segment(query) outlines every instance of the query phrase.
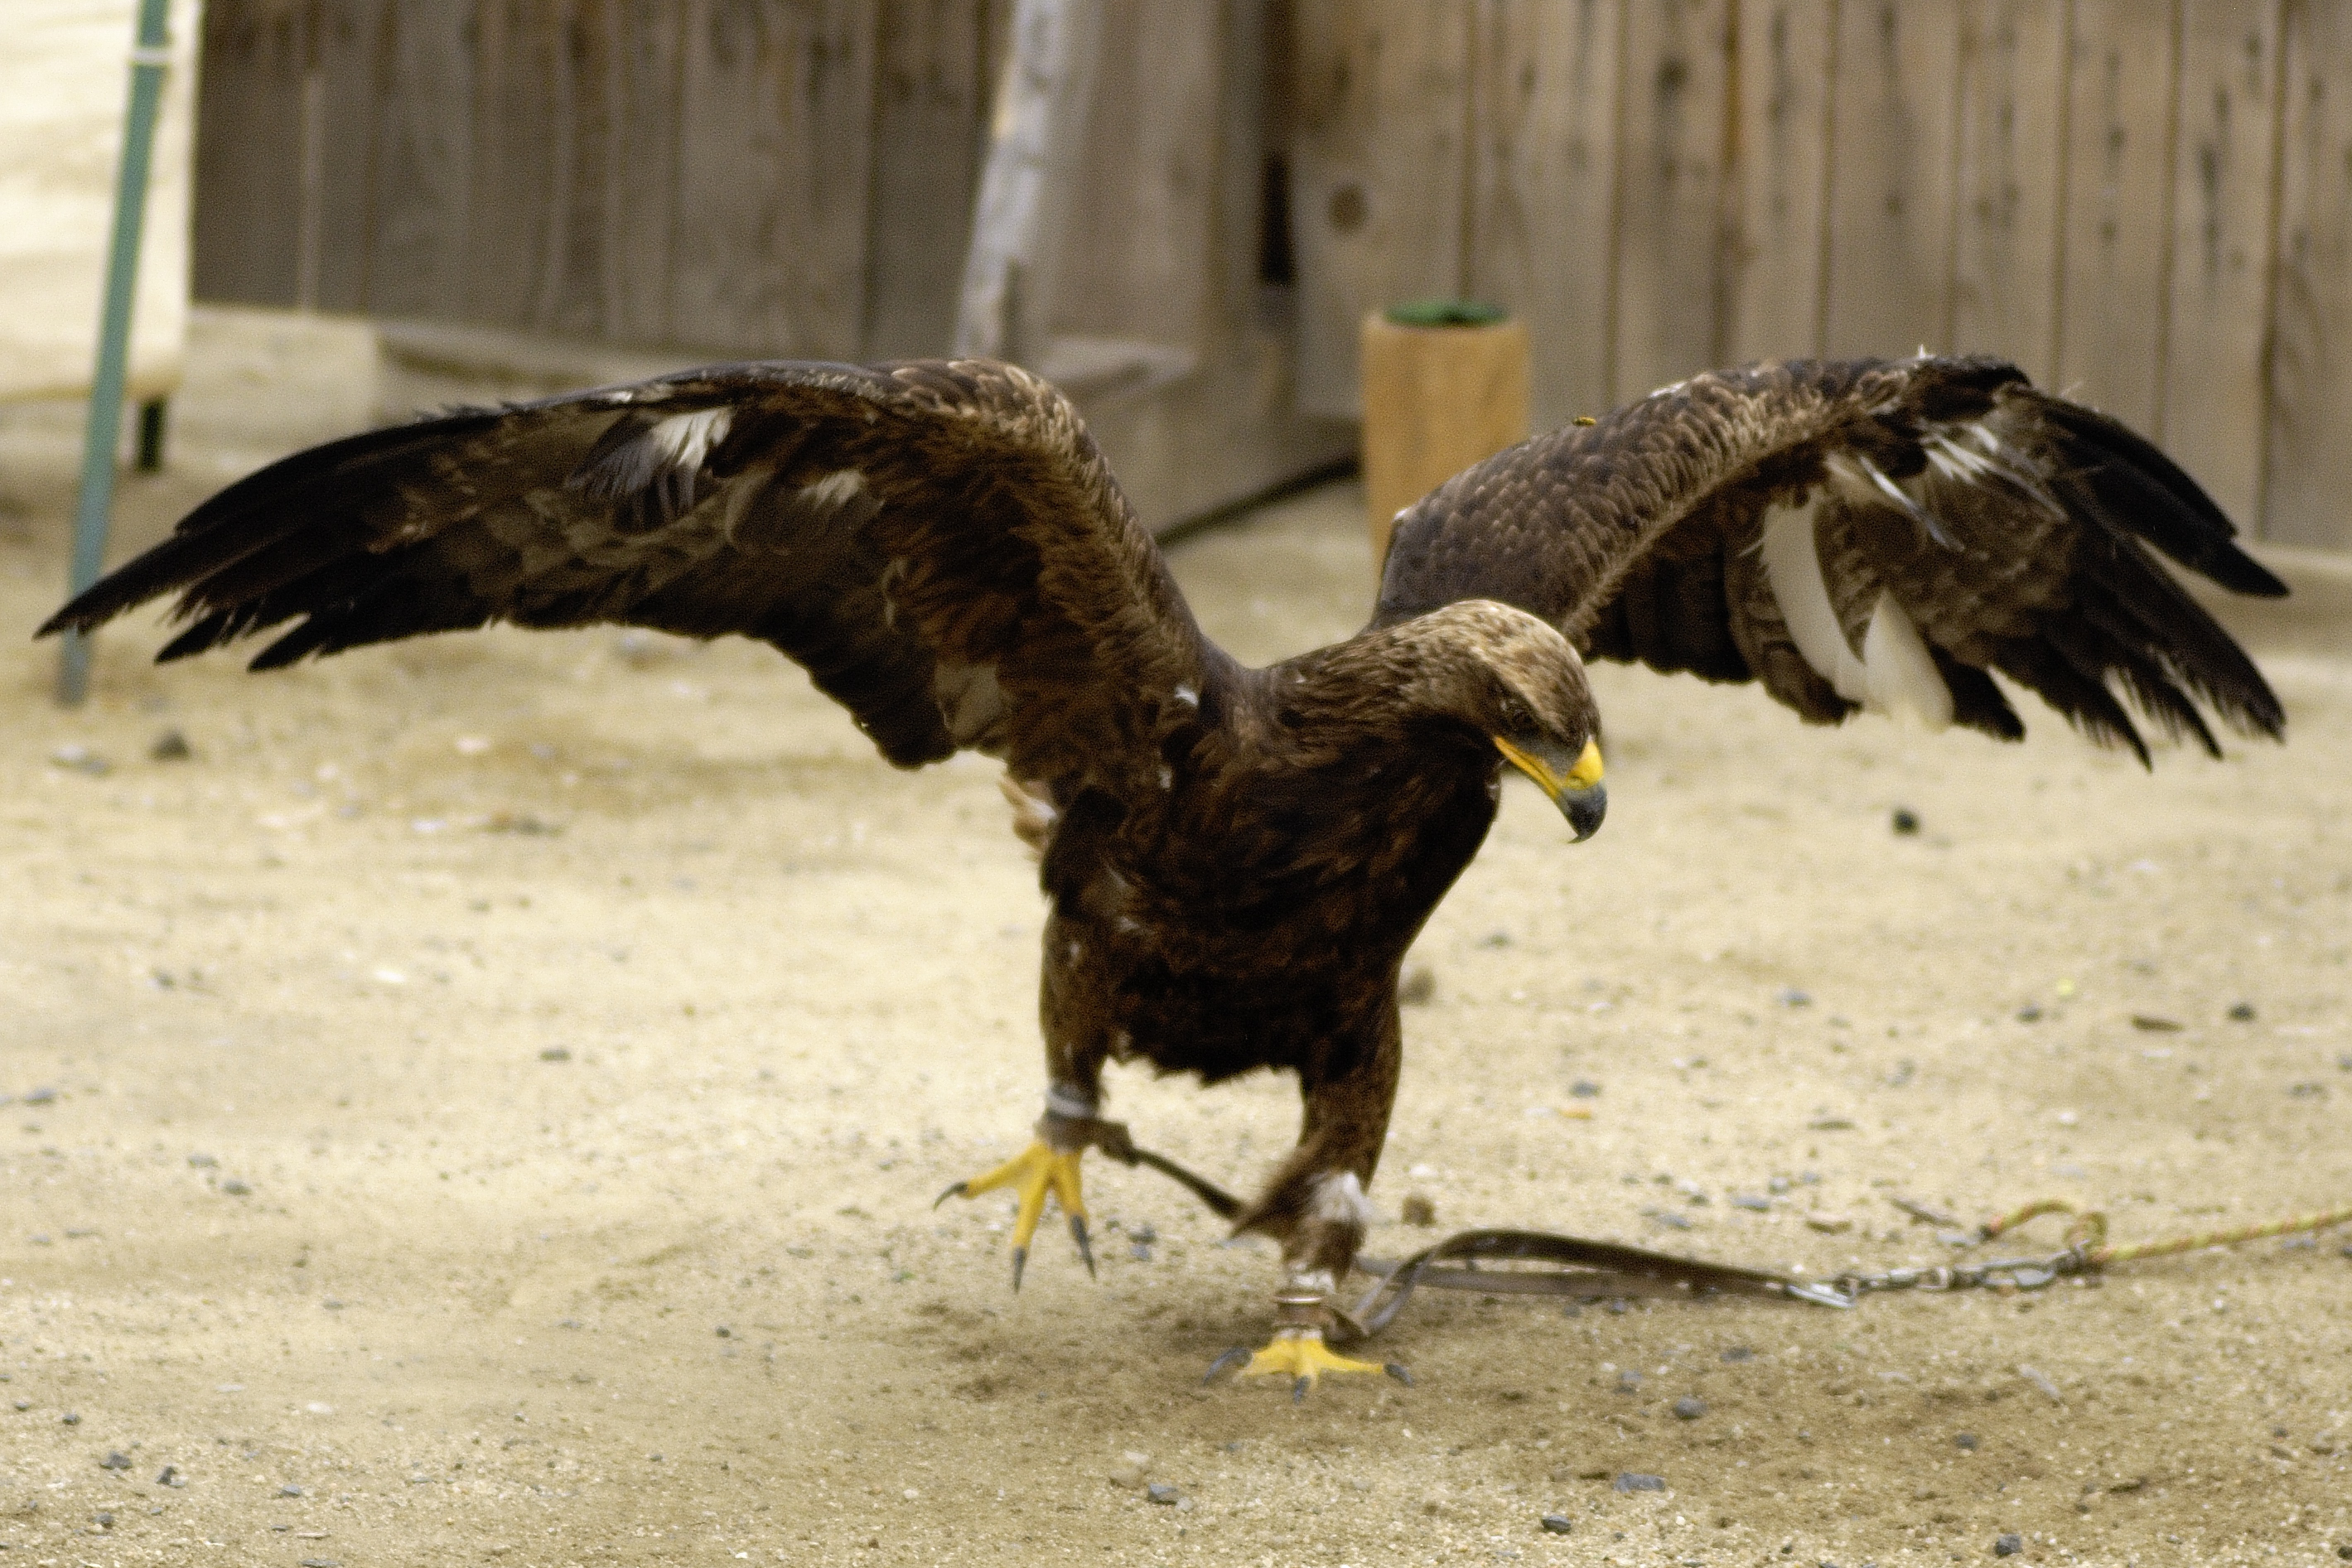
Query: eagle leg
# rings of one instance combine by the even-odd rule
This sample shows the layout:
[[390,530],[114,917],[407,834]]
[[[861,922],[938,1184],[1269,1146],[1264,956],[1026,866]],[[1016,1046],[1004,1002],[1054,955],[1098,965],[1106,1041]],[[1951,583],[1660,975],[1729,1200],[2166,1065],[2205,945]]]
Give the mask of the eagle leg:
[[980,1176],[952,1184],[935,1200],[934,1208],[950,1197],[973,1197],[1001,1187],[1014,1187],[1019,1200],[1012,1240],[1013,1289],[1019,1289],[1032,1241],[1050,1195],[1066,1213],[1074,1242],[1092,1278],[1096,1273],[1083,1197],[1080,1161],[1088,1147],[1100,1146],[1114,1156],[1131,1145],[1123,1124],[1063,1113],[1050,1107],[1036,1127],[1036,1137],[1022,1153]]

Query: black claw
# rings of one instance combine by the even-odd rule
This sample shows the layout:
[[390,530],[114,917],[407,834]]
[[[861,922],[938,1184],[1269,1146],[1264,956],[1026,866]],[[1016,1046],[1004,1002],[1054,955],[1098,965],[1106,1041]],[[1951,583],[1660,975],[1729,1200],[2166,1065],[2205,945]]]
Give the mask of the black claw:
[[1304,1398],[1313,1385],[1313,1380],[1302,1375],[1295,1379],[1292,1391],[1293,1404],[1303,1403]]
[[1017,1247],[1013,1251],[1013,1288],[1016,1294],[1020,1288],[1028,1252],[1026,1248]]
[[1246,1362],[1253,1354],[1247,1346],[1236,1346],[1220,1355],[1212,1364],[1202,1379],[1203,1386],[1212,1382],[1223,1372],[1234,1365]]
[[1077,1249],[1088,1270],[1090,1279],[1097,1278],[1096,1263],[1091,1250],[1085,1218],[1080,1215],[1070,1215],[1069,1226]]
[[1409,1369],[1401,1363],[1390,1362],[1384,1364],[1383,1370],[1388,1375],[1407,1386],[1413,1385],[1413,1378]]
[[950,1197],[962,1196],[966,1193],[968,1182],[960,1180],[944,1189],[934,1201],[932,1207],[934,1210]]

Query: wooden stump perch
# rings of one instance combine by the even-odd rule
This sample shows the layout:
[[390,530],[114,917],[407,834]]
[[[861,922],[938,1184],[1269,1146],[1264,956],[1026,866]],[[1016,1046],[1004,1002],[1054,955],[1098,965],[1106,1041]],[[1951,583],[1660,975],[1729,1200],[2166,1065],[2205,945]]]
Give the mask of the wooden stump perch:
[[1362,463],[1375,566],[1384,560],[1395,514],[1455,473],[1528,436],[1528,340],[1525,324],[1488,307],[1444,302],[1395,307],[1366,315],[1360,330],[1363,401]]

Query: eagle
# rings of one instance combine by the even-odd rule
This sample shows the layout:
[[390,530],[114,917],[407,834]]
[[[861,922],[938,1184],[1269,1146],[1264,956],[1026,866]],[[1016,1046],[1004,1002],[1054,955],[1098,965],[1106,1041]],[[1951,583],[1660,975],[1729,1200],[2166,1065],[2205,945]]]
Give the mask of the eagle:
[[1488,832],[1507,773],[1531,779],[1581,841],[1601,825],[1606,801],[1588,659],[1633,661],[1717,682],[1751,682],[1816,725],[1870,710],[2021,739],[2012,690],[2030,690],[2093,740],[2150,758],[2141,727],[2220,755],[2213,726],[2279,738],[2283,710],[2253,664],[2158,558],[2242,595],[2284,594],[2201,488],[2147,439],[1992,359],[1926,356],[1898,361],[1786,361],[1696,376],[1475,465],[1400,514],[1370,622],[1349,640],[1257,669],[1207,640],[1071,402],[1021,367],[986,361],[723,365],[506,407],[456,411],[301,451],[214,495],[161,542],[62,607],[42,631],[89,630],[160,595],[178,595],[166,662],[267,632],[255,670],[433,632],[608,623],[766,641],[805,669],[895,766],[914,769],[969,748],[996,758],[1045,894],[1040,1012],[1048,1088],[1032,1143],[1013,1159],[941,1195],[1017,1189],[1013,1285],[1050,1197],[1088,1263],[1081,1157],[1138,1157],[1125,1125],[1104,1117],[1103,1065],[1135,1060],[1213,1083],[1265,1068],[1296,1074],[1304,1104],[1298,1142],[1235,1219],[1281,1249],[1271,1340],[1243,1370],[1289,1376],[1300,1393],[1325,1373],[1380,1370],[1336,1351],[1349,1327],[1337,1296],[1358,1254],[1403,1057],[1396,983],[1407,948]]

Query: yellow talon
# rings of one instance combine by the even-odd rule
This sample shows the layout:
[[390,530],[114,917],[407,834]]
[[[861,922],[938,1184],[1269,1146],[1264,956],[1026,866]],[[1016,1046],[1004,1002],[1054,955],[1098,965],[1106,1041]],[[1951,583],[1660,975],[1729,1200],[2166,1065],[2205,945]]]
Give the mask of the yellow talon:
[[1278,1331],[1272,1342],[1251,1355],[1247,1364],[1239,1371],[1238,1376],[1281,1375],[1291,1378],[1294,1400],[1298,1399],[1314,1387],[1322,1374],[1377,1374],[1384,1372],[1402,1378],[1402,1368],[1340,1356],[1328,1348],[1320,1330],[1312,1328],[1294,1328]]
[[1084,1147],[1058,1151],[1039,1138],[1013,1158],[981,1176],[952,1186],[940,1195],[971,1197],[1005,1186],[1017,1188],[1018,1207],[1013,1235],[1014,1289],[1018,1289],[1030,1242],[1041,1219],[1049,1192],[1069,1218],[1073,1237],[1091,1276],[1096,1272],[1087,1229],[1080,1172]]

